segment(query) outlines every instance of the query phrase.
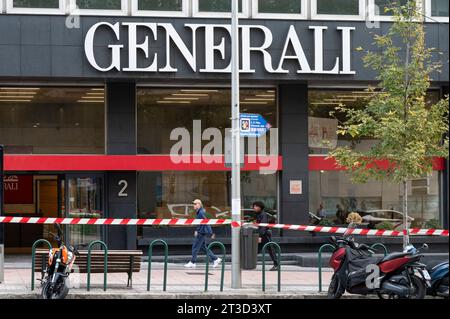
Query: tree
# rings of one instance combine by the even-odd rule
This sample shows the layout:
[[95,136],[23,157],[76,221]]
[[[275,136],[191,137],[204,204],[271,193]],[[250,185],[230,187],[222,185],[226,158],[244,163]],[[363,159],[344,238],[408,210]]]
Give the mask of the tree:
[[424,26],[421,15],[416,10],[414,1],[409,1],[406,5],[392,7],[394,21],[387,34],[374,36],[374,44],[379,50],[375,52],[368,51],[363,59],[366,67],[370,67],[377,72],[378,87],[368,87],[367,105],[365,109],[352,109],[342,104],[336,108],[336,112],[341,112],[345,119],[339,126],[337,135],[346,135],[356,139],[367,138],[374,139],[375,143],[368,151],[358,151],[351,147],[337,147],[328,154],[334,158],[340,166],[347,168],[353,182],[364,183],[371,179],[384,180],[403,185],[404,195],[402,201],[405,230],[403,242],[405,248],[409,243],[408,217],[407,181],[413,178],[418,178],[431,174],[433,167],[433,157],[448,157],[448,119],[449,103],[448,96],[433,105],[427,105],[426,95],[430,85],[431,77],[434,72],[440,72],[441,64],[432,61],[433,48],[426,48]]

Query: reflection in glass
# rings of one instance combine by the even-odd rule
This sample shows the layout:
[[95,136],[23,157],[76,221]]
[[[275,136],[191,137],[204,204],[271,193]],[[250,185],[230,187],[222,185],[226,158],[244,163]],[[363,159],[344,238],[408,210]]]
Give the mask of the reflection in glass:
[[[345,224],[345,218],[352,212],[360,213],[368,227],[373,228],[382,221],[389,222],[400,229],[402,225],[402,207],[403,193],[401,185],[378,181],[370,181],[365,184],[352,184],[349,175],[342,171],[311,171],[309,177],[309,190],[310,212],[314,213],[318,212],[322,203],[325,218],[336,225]],[[413,218],[411,222],[412,227],[423,228],[428,221],[440,219],[439,206],[439,172],[435,171],[431,176],[408,182],[408,204],[409,216]],[[368,217],[363,216],[370,215],[376,219]]]
[[[102,178],[88,178],[68,178],[68,208],[68,218],[103,218],[102,191]],[[101,226],[87,225],[68,225],[68,232],[71,244],[88,243],[94,240],[101,239]]]
[[120,10],[121,8],[121,0],[77,0],[76,2],[79,9],[94,9],[113,10]]
[[59,8],[59,0],[14,0],[13,3],[13,7],[18,8],[48,8],[52,9],[55,8]]
[[301,14],[301,0],[258,0],[258,13],[275,13],[296,14]]
[[[183,4],[183,0],[138,0],[138,10],[164,11],[182,11]],[[184,0],[187,1],[189,0]]]
[[317,14],[340,15],[359,15],[359,0],[338,0],[340,1],[332,0],[317,0]]
[[0,87],[0,129],[1,143],[6,146],[6,152],[10,154],[104,154],[105,137],[104,133],[105,125],[104,88],[68,88],[46,87]]
[[[212,218],[231,218],[231,199],[231,174],[227,172],[203,172],[166,172],[158,173],[142,172],[138,174],[138,208],[140,218],[195,218],[192,201],[197,198],[202,200],[208,216]],[[263,201],[268,210],[277,210],[277,174],[265,175],[255,172],[242,172],[241,178],[242,184],[242,206],[244,215],[254,201]]]
[[[231,12],[232,5],[231,4],[231,0],[198,0],[199,12]],[[242,12],[242,0],[239,0],[239,12]]]

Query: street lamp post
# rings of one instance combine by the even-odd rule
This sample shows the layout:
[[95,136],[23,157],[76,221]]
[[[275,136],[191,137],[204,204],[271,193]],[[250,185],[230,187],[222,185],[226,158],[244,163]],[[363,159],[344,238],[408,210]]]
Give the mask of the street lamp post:
[[[239,126],[240,108],[239,104],[240,100],[239,87],[239,41],[238,12],[239,8],[238,4],[238,0],[232,0],[232,17],[231,36],[232,56],[231,60],[232,70],[232,119],[232,177],[231,181],[232,195],[232,220],[235,222],[241,222],[241,202],[240,179],[240,131]],[[237,289],[241,288],[240,245],[240,227],[232,227],[232,288]]]

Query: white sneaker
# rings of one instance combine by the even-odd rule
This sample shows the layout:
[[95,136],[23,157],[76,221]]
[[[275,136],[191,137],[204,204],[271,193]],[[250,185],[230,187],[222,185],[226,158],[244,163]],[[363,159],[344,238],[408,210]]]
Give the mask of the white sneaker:
[[188,263],[183,266],[186,268],[196,268],[196,264],[195,264],[191,262]]
[[214,262],[213,264],[213,268],[215,268],[219,266],[221,264],[222,260],[221,258],[217,258]]

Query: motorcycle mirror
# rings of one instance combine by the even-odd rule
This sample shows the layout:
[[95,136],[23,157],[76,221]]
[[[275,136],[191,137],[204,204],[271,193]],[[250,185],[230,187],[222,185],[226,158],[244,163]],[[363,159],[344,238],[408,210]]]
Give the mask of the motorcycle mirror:
[[427,250],[429,247],[425,242],[422,246],[422,249]]

